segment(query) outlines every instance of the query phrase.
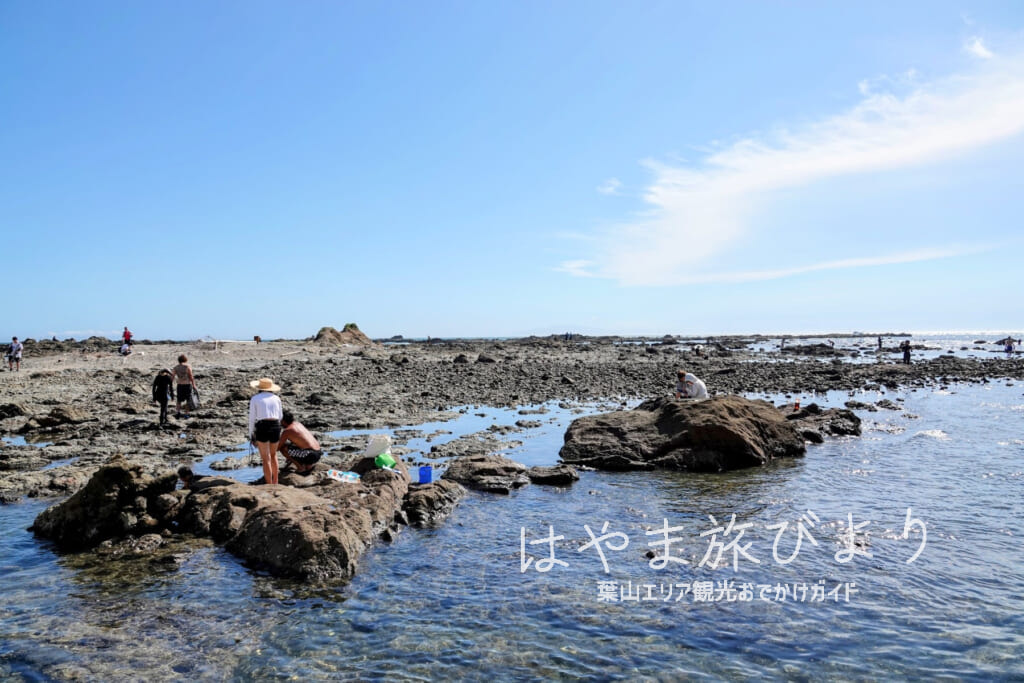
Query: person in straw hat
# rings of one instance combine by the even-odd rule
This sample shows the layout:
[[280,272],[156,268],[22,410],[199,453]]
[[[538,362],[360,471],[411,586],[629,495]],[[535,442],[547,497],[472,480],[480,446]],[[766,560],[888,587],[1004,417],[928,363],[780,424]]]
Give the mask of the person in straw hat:
[[259,392],[250,399],[249,422],[249,440],[255,444],[260,454],[266,484],[278,484],[278,464],[276,455],[277,445],[282,433],[281,420],[283,414],[281,400],[276,394],[282,388],[269,378],[263,378],[249,382],[250,386]]

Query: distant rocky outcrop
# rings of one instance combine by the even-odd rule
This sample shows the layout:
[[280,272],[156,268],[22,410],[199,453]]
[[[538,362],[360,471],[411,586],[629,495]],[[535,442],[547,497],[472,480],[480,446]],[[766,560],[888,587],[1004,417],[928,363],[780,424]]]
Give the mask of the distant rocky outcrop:
[[817,344],[799,345],[788,345],[781,349],[782,353],[786,354],[806,356],[814,356],[818,357],[825,356],[841,356],[847,354],[843,350],[824,343],[815,343]]
[[370,339],[361,331],[355,323],[347,323],[341,332],[332,327],[326,326],[321,328],[315,336],[313,341],[318,344],[332,346],[352,345],[363,346],[371,346],[375,343]]
[[796,423],[768,402],[751,400],[736,395],[727,395],[699,401],[660,398],[647,401],[635,409],[576,419],[568,428],[560,454],[563,462],[613,470],[669,469],[691,471],[718,472],[762,465],[775,459],[805,455],[805,445]]

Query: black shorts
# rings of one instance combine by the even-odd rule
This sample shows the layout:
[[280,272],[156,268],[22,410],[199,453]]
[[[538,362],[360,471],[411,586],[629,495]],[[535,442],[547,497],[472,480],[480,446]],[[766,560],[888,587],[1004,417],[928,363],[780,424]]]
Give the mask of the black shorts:
[[320,461],[322,454],[322,450],[304,449],[294,446],[289,442],[287,445],[287,457],[304,466],[311,466]]
[[265,420],[260,420],[256,422],[253,436],[253,440],[257,442],[275,443],[281,439],[282,428],[279,420],[273,419],[267,419]]
[[186,402],[191,395],[191,390],[192,388],[190,384],[178,384],[176,393],[177,401],[180,402]]

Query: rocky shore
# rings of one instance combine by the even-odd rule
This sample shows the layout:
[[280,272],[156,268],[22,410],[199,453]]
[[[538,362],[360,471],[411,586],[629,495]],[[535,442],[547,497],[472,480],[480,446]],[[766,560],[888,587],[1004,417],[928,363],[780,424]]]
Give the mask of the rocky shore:
[[[65,496],[81,488],[104,462],[118,454],[175,467],[245,443],[249,380],[268,375],[283,386],[282,401],[307,426],[319,433],[346,429],[409,425],[452,418],[456,407],[469,405],[522,406],[557,400],[569,405],[603,399],[621,403],[671,394],[676,368],[684,367],[705,380],[712,394],[798,394],[833,390],[886,389],[1023,377],[1024,363],[999,356],[980,359],[947,355],[909,365],[898,364],[895,346],[881,352],[864,342],[837,343],[835,356],[822,360],[818,347],[808,357],[792,353],[797,343],[790,339],[784,349],[750,350],[757,338],[702,340],[623,340],[615,338],[528,338],[502,341],[474,340],[386,343],[341,341],[327,333],[318,339],[253,343],[137,343],[134,354],[124,359],[95,341],[28,343],[21,372],[0,373],[0,500],[8,503],[23,497]],[[150,387],[157,369],[172,366],[179,354],[186,353],[194,369],[203,404],[190,418],[172,416],[167,427],[159,427]],[[498,449],[483,436],[449,443],[432,456],[483,455]],[[327,440],[325,464],[340,466],[363,445],[361,440]],[[532,423],[528,418],[502,428],[510,432],[529,430]]]
[[[814,402],[774,404],[739,394],[804,395],[831,390],[888,389],[1022,377],[1021,363],[1002,358],[971,359],[945,355],[910,365],[898,364],[888,350],[811,344],[772,349],[757,339],[719,339],[714,341],[533,338],[501,341],[475,340],[383,344],[364,338],[356,327],[339,333],[327,327],[311,340],[262,343],[140,343],[127,359],[96,348],[96,342],[56,343],[48,352],[28,357],[21,372],[2,374],[0,410],[0,501],[13,502],[24,496],[67,498],[38,516],[32,531],[63,549],[116,557],[152,554],[184,537],[216,541],[254,567],[311,583],[350,579],[361,555],[378,539],[387,540],[404,527],[440,525],[469,490],[506,494],[525,485],[569,486],[580,477],[573,465],[612,470],[672,469],[715,472],[763,465],[777,458],[804,456],[807,444],[861,433],[855,410],[899,409],[893,401],[848,402],[845,409],[822,409]],[[396,430],[397,472],[376,470],[359,459],[365,437],[333,438],[327,432],[348,429],[394,427],[451,419],[471,405],[528,406],[551,401],[567,408],[599,401],[619,410],[577,419],[568,429],[558,466],[529,468],[497,453],[511,444],[507,436],[541,426],[525,407],[514,424],[494,425],[415,454],[401,447],[405,439],[427,436],[414,429]],[[217,477],[198,478],[189,491],[179,487],[175,468],[237,447],[245,441],[250,379],[268,375],[283,386],[282,402],[321,437],[326,455],[311,475],[283,471],[280,487],[263,487]],[[183,353],[190,357],[203,403],[196,413],[159,426],[149,387],[153,376]],[[713,397],[703,402],[669,399],[679,367],[704,377]],[[411,484],[407,467],[418,459],[448,466],[442,479],[426,485]],[[340,482],[327,476],[328,468],[360,471],[360,482]],[[215,470],[244,467],[246,458],[243,453],[216,463]]]

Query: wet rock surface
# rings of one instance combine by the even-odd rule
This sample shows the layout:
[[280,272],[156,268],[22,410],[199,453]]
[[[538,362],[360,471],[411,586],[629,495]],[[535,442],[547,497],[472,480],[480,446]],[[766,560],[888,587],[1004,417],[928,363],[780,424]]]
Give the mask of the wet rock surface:
[[[27,343],[21,373],[0,372],[0,435],[42,440],[38,458],[14,451],[1,461],[0,501],[13,501],[23,496],[62,496],[79,489],[108,458],[121,452],[173,467],[222,451],[233,451],[246,440],[249,380],[268,375],[283,386],[282,401],[304,424],[318,432],[414,424],[451,418],[451,407],[464,405],[525,406],[551,401],[629,400],[670,394],[680,364],[705,380],[712,395],[910,388],[965,382],[983,382],[995,378],[1024,379],[1024,362],[998,354],[982,359],[947,356],[903,366],[894,347],[878,351],[870,344],[858,352],[875,356],[877,362],[851,363],[846,356],[793,353],[796,340],[788,340],[784,352],[746,350],[751,338],[700,340],[701,354],[690,341],[657,339],[645,346],[610,337],[573,338],[530,337],[516,340],[438,340],[403,343],[398,361],[392,361],[393,346],[351,343],[308,340],[237,344],[138,342],[133,356],[121,359],[110,339]],[[203,407],[190,417],[175,415],[173,401],[167,426],[157,425],[157,406],[150,401],[150,386],[157,369],[173,366],[179,353],[187,353],[203,398]],[[464,442],[462,454],[487,454],[493,445],[475,446]],[[48,471],[41,468],[62,460],[72,461]],[[483,354],[499,362],[475,362]],[[341,440],[330,449],[351,448]],[[645,352],[656,343],[659,354]],[[523,417],[541,413],[524,410]],[[837,337],[837,347],[849,345]]]
[[465,495],[466,489],[456,481],[442,479],[428,484],[410,486],[403,507],[411,526],[421,528],[438,526],[449,516],[459,502]]
[[530,483],[525,466],[501,455],[477,455],[460,457],[451,461],[441,480],[457,482],[468,488],[481,491],[508,494],[513,489],[520,488]]
[[815,403],[811,403],[795,411],[790,411],[789,406],[780,407],[786,418],[794,424],[803,438],[812,443],[823,443],[826,437],[859,436],[861,432],[861,419],[849,409],[823,409]]
[[139,463],[131,463],[118,456],[99,469],[82,489],[60,504],[47,509],[37,517],[31,529],[39,536],[52,540],[61,548],[69,550],[80,550],[93,547],[105,540],[149,533],[162,527],[166,521],[153,516],[157,509],[156,499],[175,490],[178,476],[173,472],[159,472],[156,468]]
[[575,467],[565,464],[548,467],[537,466],[529,468],[527,475],[532,484],[558,486],[563,487],[568,486],[579,480],[579,475]]
[[791,421],[770,403],[750,400],[737,396],[724,396],[701,400],[681,400],[662,398],[644,402],[636,409],[580,418],[569,425],[560,454],[564,462],[602,469],[619,470],[667,469],[703,472],[718,472],[762,465],[777,458],[802,456],[805,451],[803,440]]
[[[215,477],[198,477],[190,490],[176,490],[177,474],[117,456],[100,468],[82,489],[63,502],[49,508],[38,516],[30,530],[67,551],[81,551],[99,547],[100,555],[115,556],[144,554],[162,546],[165,533],[184,533],[213,539],[254,567],[311,582],[327,582],[348,579],[354,574],[360,556],[380,536],[392,537],[406,517],[401,509],[408,490],[407,470],[400,462],[396,471],[378,470],[367,473],[357,483],[339,482],[329,478],[320,479],[315,486],[300,489],[287,486],[253,486]],[[443,519],[445,505],[437,504],[429,510],[436,520]]]

